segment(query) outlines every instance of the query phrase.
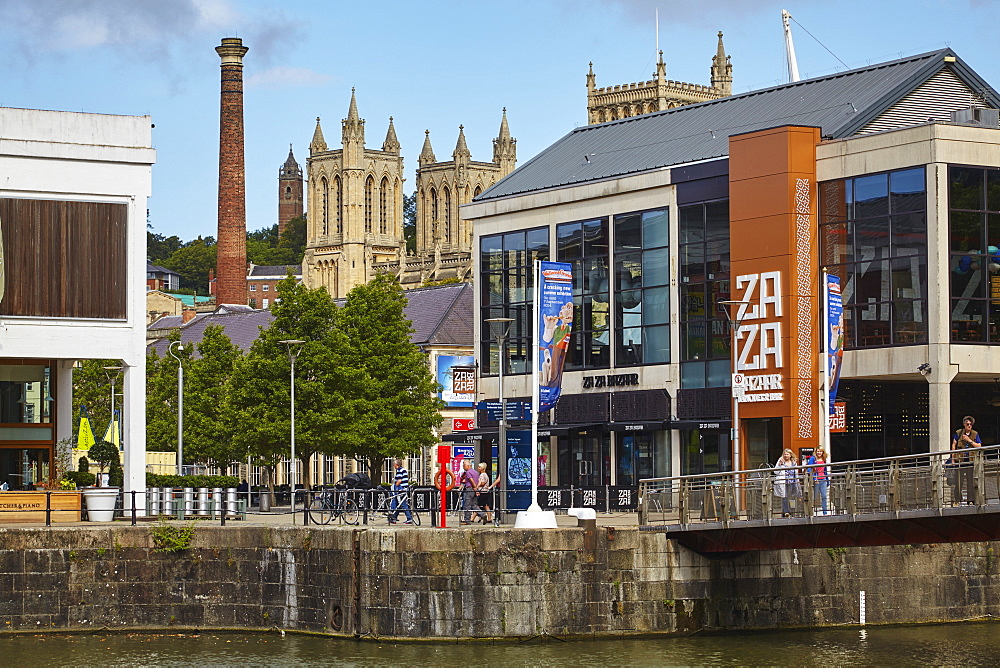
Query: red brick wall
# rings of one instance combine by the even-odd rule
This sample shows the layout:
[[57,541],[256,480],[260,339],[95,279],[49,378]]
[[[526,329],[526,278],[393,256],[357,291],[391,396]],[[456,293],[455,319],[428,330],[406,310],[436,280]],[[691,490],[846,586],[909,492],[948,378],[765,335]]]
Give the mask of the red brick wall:
[[[219,179],[217,254],[217,303],[247,304],[246,275],[246,234],[243,100],[242,64],[224,63],[221,68]],[[224,40],[221,49],[243,48],[237,40]]]

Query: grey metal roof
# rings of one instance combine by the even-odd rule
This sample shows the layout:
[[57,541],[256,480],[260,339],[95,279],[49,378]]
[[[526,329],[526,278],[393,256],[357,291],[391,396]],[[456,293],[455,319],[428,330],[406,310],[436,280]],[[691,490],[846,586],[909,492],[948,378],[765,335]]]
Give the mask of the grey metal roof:
[[147,259],[147,267],[146,269],[147,273],[155,273],[179,275],[178,272],[153,264]]
[[[837,138],[851,136],[940,70],[948,67],[973,90],[984,95],[987,106],[1000,108],[1000,96],[949,48],[884,63],[737,95],[695,105],[575,129],[480,195],[474,201],[483,201],[536,191],[601,180],[727,156],[730,136],[783,125],[820,126],[822,135]],[[955,62],[946,62],[945,57],[955,57]]]

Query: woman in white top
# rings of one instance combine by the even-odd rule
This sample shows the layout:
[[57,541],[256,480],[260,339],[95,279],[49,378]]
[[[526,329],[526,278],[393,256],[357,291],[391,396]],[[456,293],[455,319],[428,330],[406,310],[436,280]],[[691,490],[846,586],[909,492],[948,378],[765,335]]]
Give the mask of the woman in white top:
[[791,449],[785,449],[775,465],[776,472],[775,477],[773,495],[782,499],[782,517],[789,517],[793,509],[792,500],[799,498],[798,471],[781,469],[790,469],[799,465]]

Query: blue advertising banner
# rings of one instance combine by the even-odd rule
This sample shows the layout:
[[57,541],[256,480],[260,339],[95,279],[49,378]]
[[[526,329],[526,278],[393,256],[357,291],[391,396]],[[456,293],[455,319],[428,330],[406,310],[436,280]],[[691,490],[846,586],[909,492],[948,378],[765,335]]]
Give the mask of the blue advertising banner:
[[526,510],[531,503],[531,431],[523,430],[513,431],[509,429],[506,433],[507,441],[507,465],[506,486],[508,490],[507,495],[507,508],[514,510]]
[[438,355],[437,360],[437,381],[441,387],[440,398],[452,407],[471,407],[476,400],[475,387],[474,382],[470,384],[460,380],[456,385],[453,368],[470,368],[475,366],[475,358],[471,356],[460,356]]
[[563,366],[569,350],[574,314],[572,265],[568,263],[541,261],[540,266],[540,303],[538,307],[538,348],[536,358],[539,382],[539,412],[545,412],[554,407],[560,395]]
[[836,276],[827,274],[826,283],[826,297],[828,330],[827,334],[827,376],[829,384],[829,414],[834,416],[836,409],[835,404],[843,358],[844,328],[844,320],[840,279]]

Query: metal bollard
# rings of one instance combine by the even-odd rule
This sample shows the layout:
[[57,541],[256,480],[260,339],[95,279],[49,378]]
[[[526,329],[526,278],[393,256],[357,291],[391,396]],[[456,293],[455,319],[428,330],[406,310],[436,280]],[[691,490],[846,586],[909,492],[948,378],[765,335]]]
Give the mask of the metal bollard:
[[224,511],[222,503],[223,499],[223,492],[222,488],[212,488],[211,509],[213,517],[219,517]]
[[193,515],[195,510],[194,505],[194,489],[189,487],[183,489],[183,511],[185,516]]
[[197,496],[196,515],[208,515],[209,492],[209,488],[197,488]]
[[149,488],[147,491],[147,514],[152,515],[159,515],[160,499],[160,492],[159,488]]
[[226,498],[225,511],[229,516],[234,517],[238,515],[238,494],[236,488],[226,488]]

